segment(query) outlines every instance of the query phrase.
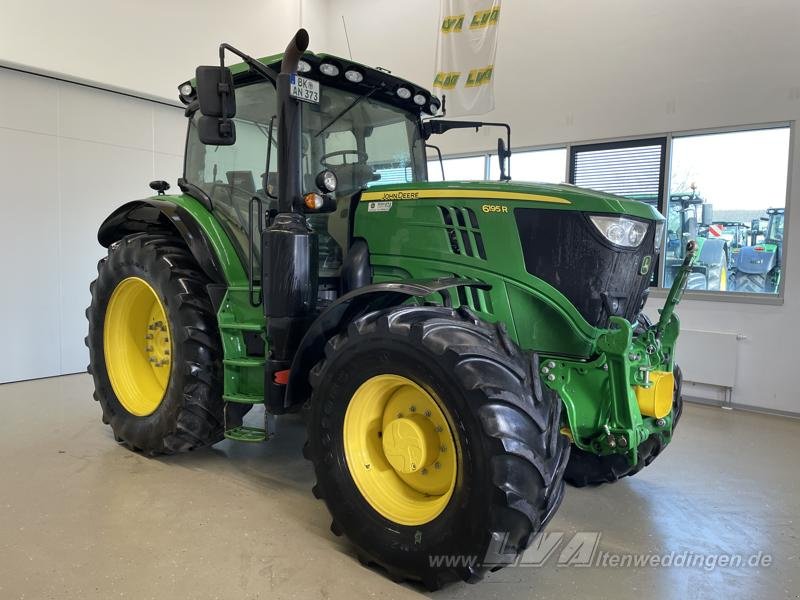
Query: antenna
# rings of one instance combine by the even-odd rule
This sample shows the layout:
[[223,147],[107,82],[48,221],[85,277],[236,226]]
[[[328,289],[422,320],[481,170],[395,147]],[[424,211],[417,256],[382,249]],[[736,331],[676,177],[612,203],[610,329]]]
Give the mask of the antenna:
[[350,60],[353,60],[352,55],[349,38],[344,15],[341,16],[347,45],[349,54]]

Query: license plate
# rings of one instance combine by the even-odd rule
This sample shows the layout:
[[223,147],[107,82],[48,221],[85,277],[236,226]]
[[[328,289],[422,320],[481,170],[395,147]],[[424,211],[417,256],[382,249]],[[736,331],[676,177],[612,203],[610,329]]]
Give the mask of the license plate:
[[292,74],[290,78],[290,96],[302,101],[312,103],[319,103],[320,99],[320,86],[319,82],[306,78],[300,76],[296,74]]

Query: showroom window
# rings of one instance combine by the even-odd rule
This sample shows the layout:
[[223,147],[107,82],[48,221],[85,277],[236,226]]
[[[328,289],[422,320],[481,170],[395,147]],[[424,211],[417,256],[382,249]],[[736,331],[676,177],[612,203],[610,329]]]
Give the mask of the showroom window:
[[[557,148],[527,151],[513,151],[510,161],[510,172],[513,180],[552,183],[562,183],[565,179],[567,155],[567,148]],[[490,164],[490,179],[495,180],[499,179],[499,165],[496,153],[489,156]]]
[[[552,183],[562,183],[565,179],[567,149],[563,147],[550,149],[519,151],[513,151],[511,159],[511,174],[514,181],[530,181]],[[472,157],[456,158],[445,158],[440,166],[439,158],[428,158],[428,171],[429,181],[442,181],[442,165],[445,172],[445,180],[485,180],[488,165],[489,180],[499,181],[499,165],[496,153]]]
[[735,131],[696,135],[674,135],[672,141],[668,204],[665,215],[668,219],[664,269],[664,287],[671,285],[689,240],[694,238],[701,246],[687,288],[691,290],[734,293],[778,294],[783,273],[784,211],[786,201],[790,137],[790,127],[783,126],[764,129]]
[[572,146],[570,150],[570,182],[579,186],[633,198],[657,205],[663,189],[665,159],[666,155],[666,137],[658,138]]
[[432,160],[428,160],[428,177],[429,181],[442,181],[442,166],[444,169],[444,181],[475,180],[484,180],[486,177],[486,155],[457,158],[445,158],[440,165],[438,158]]

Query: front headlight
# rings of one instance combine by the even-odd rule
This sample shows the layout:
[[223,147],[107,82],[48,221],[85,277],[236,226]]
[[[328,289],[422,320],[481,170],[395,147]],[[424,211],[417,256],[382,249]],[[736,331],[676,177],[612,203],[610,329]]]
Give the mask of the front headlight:
[[604,216],[593,215],[590,219],[599,232],[609,241],[616,245],[631,248],[637,248],[643,241],[648,229],[648,223],[622,217]]
[[660,222],[656,223],[655,232],[655,252],[657,253],[659,252],[663,242],[665,225],[665,220]]

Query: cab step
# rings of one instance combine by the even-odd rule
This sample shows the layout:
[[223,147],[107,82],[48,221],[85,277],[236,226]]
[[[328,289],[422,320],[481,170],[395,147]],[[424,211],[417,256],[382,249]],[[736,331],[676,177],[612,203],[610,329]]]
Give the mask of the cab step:
[[267,437],[267,434],[265,430],[261,428],[246,426],[240,426],[225,431],[224,435],[226,439],[229,439],[241,442],[249,442],[253,443],[266,441]]
[[248,322],[219,322],[219,328],[223,330],[238,331],[249,331],[264,332],[264,327],[261,323]]
[[264,400],[263,396],[250,395],[246,394],[223,394],[223,400],[227,402],[231,402],[245,404],[261,404]]
[[223,364],[228,366],[243,367],[263,368],[265,364],[265,359],[262,358],[241,357],[243,358],[231,358],[223,359]]

